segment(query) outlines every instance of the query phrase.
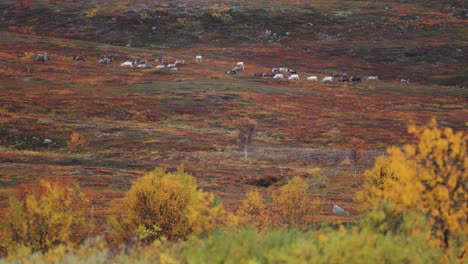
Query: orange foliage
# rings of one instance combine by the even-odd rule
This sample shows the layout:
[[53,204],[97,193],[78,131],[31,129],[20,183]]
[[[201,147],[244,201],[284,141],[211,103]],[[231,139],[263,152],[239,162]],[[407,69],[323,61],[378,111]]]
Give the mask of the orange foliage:
[[73,133],[70,138],[70,139],[67,143],[69,150],[74,151],[79,149],[83,149],[86,145],[87,144],[86,140],[84,136],[77,132],[73,132]]
[[357,175],[358,165],[359,165],[364,156],[365,142],[362,140],[358,138],[353,137],[350,141],[350,160],[353,165],[354,169],[354,174],[356,178]]

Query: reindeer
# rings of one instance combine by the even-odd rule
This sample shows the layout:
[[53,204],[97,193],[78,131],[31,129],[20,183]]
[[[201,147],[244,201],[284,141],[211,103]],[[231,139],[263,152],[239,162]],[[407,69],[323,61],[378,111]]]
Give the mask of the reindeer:
[[47,53],[42,54],[41,52],[41,54],[37,54],[35,58],[34,59],[35,62],[39,62],[42,61],[44,63],[50,60],[52,60],[52,58],[48,56],[47,57]]

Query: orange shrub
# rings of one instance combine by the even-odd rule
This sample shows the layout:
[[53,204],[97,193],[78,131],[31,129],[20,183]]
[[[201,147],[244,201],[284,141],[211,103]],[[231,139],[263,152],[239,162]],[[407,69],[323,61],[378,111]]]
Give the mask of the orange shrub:
[[356,177],[357,175],[358,167],[362,160],[364,156],[365,151],[364,150],[365,146],[365,142],[362,140],[358,138],[353,137],[350,141],[350,160],[354,168],[354,176]]
[[67,143],[69,150],[74,151],[79,149],[83,149],[87,144],[86,140],[84,136],[77,132],[73,132],[73,133],[70,138],[70,139]]

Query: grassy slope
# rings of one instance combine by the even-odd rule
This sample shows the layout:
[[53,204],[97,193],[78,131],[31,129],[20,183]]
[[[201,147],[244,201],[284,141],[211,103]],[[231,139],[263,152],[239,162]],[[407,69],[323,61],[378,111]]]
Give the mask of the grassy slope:
[[[204,45],[223,47],[240,46],[248,47],[254,44],[260,44],[266,49],[271,49],[274,43],[279,43],[282,53],[292,53],[291,58],[276,56],[284,63],[293,62],[291,66],[304,67],[297,59],[305,55],[310,56],[317,68],[329,70],[343,70],[359,74],[379,74],[383,79],[408,78],[425,83],[466,86],[468,80],[464,59],[468,50],[466,40],[467,20],[442,11],[439,4],[432,8],[424,1],[419,4],[411,3],[352,1],[282,1],[267,4],[263,1],[243,1],[231,2],[233,23],[226,25],[212,18],[208,9],[214,2],[208,1],[198,3],[179,1],[155,4],[150,1],[132,5],[125,1],[92,1],[81,4],[38,3],[31,11],[21,12],[11,7],[12,0],[3,4],[6,11],[3,26],[15,26],[41,34],[88,40],[120,45],[130,45],[151,48],[196,48],[202,51]],[[269,29],[277,36],[268,38],[262,34]],[[85,16],[87,12],[97,7],[96,16]],[[258,56],[254,51],[250,56]]]
[[[297,9],[305,4],[299,1],[263,10],[251,11],[262,4],[259,0],[256,7],[234,9],[234,21],[250,21],[246,24],[223,25],[215,22],[200,10],[182,12],[175,7],[157,11],[166,14],[167,22],[159,23],[164,29],[153,35],[144,33],[157,22],[140,23],[132,19],[110,26],[104,15],[93,18],[82,17],[83,8],[71,4],[58,6],[44,2],[26,13],[8,8],[6,19],[0,22],[0,88],[3,94],[0,100],[0,165],[1,207],[6,206],[6,195],[20,182],[31,181],[39,177],[73,177],[88,189],[96,204],[100,215],[105,215],[110,201],[129,188],[131,180],[155,166],[175,167],[181,164],[196,175],[201,186],[220,195],[229,207],[235,207],[245,190],[255,184],[272,185],[261,189],[267,194],[275,190],[285,177],[308,174],[309,169],[320,167],[329,180],[327,188],[312,192],[312,196],[323,200],[321,220],[332,220],[331,205],[337,203],[350,210],[353,216],[360,210],[351,197],[359,187],[359,180],[352,177],[350,164],[346,159],[346,144],[351,137],[358,136],[366,140],[370,149],[365,166],[370,167],[374,157],[390,144],[401,144],[409,139],[405,126],[408,122],[424,123],[433,115],[444,125],[466,130],[467,90],[412,83],[409,87],[393,80],[400,75],[426,80],[427,72],[433,72],[436,63],[441,72],[439,78],[450,76],[465,83],[464,63],[454,49],[467,47],[460,28],[465,22],[432,10],[428,14],[449,19],[438,26],[401,32],[380,19],[387,16],[404,16],[428,11],[419,6],[391,4],[395,13],[387,14],[382,3],[357,3],[349,1],[316,1],[313,8]],[[300,82],[275,82],[251,77],[254,72],[266,71],[279,64],[298,68],[302,77],[309,72],[323,76],[332,70],[345,70],[351,73],[380,75],[384,81],[358,84],[328,84]],[[189,62],[176,74],[157,74],[152,71],[141,71],[119,68],[118,62],[131,58],[162,56],[172,59],[181,58]],[[233,120],[243,114],[258,120],[259,126],[249,163],[242,163],[242,155],[235,146]],[[73,131],[84,134],[89,144],[83,152],[71,153],[66,150],[66,142]],[[247,72],[228,77],[222,72],[238,60],[246,61]],[[178,16],[200,20],[193,28],[170,27]],[[31,63],[32,55],[44,51],[50,53],[54,60],[46,64]],[[124,12],[124,6],[115,5],[106,12],[133,18],[138,13]],[[257,39],[267,27],[278,33],[279,39]],[[117,63],[99,66],[96,62],[103,55],[113,56]],[[125,44],[127,39],[120,36],[127,32],[135,47],[127,48],[108,44]],[[193,55],[200,52],[206,56],[202,65],[193,63]],[[60,19],[71,19],[69,24],[61,20],[45,23],[52,14],[60,14]],[[88,55],[85,62],[75,62],[70,58],[78,53]],[[92,28],[102,28],[109,31],[101,36]],[[47,137],[56,143],[49,147],[42,142]],[[16,52],[26,52],[27,58],[16,59]],[[369,21],[375,21],[375,29],[370,38],[368,32],[372,25]],[[150,45],[172,47],[169,49],[154,49]],[[41,33],[40,35],[18,33],[22,31]],[[272,23],[287,18],[287,23]]]

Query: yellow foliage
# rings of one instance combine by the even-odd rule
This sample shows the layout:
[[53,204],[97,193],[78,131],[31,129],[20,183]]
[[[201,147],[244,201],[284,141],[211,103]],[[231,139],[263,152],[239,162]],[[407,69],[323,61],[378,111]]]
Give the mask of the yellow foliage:
[[97,15],[98,11],[98,9],[97,8],[94,8],[90,9],[86,11],[84,12],[86,13],[84,13],[86,17],[95,17]]
[[264,230],[267,225],[267,219],[266,208],[262,197],[259,191],[254,189],[247,192],[245,197],[237,211],[236,214],[238,218],[238,223],[239,227],[244,227],[252,223],[258,230]]
[[161,237],[165,237],[170,240],[183,239],[192,234],[198,235],[211,232],[218,224],[224,211],[221,205],[216,203],[215,195],[198,190],[195,179],[181,168],[174,172],[167,172],[163,169],[157,169],[145,175],[136,181],[120,203],[114,207],[115,212],[109,220],[113,238],[122,241],[134,235],[143,241],[149,243]]
[[43,253],[60,244],[73,242],[77,242],[85,236],[86,226],[84,222],[85,209],[88,204],[88,200],[81,191],[78,185],[67,186],[59,184],[54,184],[48,181],[41,180],[38,185],[34,187],[30,187],[18,197],[10,197],[8,217],[5,222],[6,226],[3,236],[9,244],[7,247],[8,253],[17,253],[21,254],[21,248],[27,248],[33,252],[39,251]]
[[315,212],[318,207],[318,203],[309,204],[307,200],[307,195],[308,185],[306,181],[300,177],[293,177],[287,184],[281,188],[279,195],[273,196],[274,210],[278,215],[280,224],[285,224],[292,225],[296,226],[305,223],[306,218],[310,213]]
[[436,236],[442,239],[444,245],[448,247],[450,238],[455,238],[466,235],[468,231],[467,218],[468,206],[466,202],[468,197],[467,186],[468,175],[466,171],[468,164],[468,158],[466,154],[468,137],[465,131],[455,133],[449,128],[442,129],[438,127],[436,121],[432,120],[428,127],[409,126],[409,132],[415,135],[420,141],[416,144],[408,144],[401,149],[394,147],[387,149],[388,156],[378,158],[373,169],[366,172],[363,190],[357,194],[357,199],[363,203],[369,210],[376,204],[383,204],[389,202],[394,204],[394,213],[399,214],[409,211],[418,211],[430,216],[436,229]]
[[213,18],[218,20],[225,24],[228,24],[232,22],[232,17],[230,14],[231,8],[228,6],[224,4],[215,4],[210,7],[211,16],[213,17]]

